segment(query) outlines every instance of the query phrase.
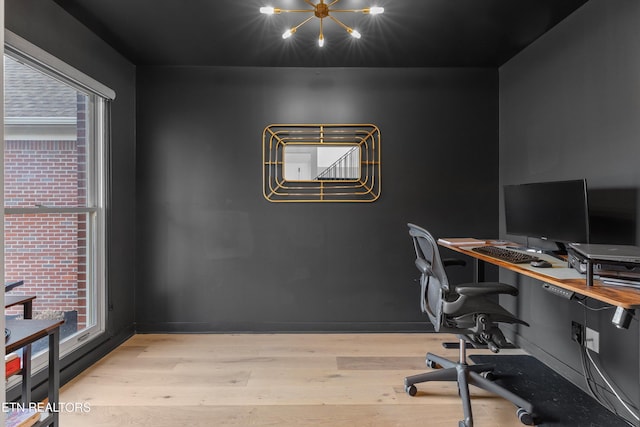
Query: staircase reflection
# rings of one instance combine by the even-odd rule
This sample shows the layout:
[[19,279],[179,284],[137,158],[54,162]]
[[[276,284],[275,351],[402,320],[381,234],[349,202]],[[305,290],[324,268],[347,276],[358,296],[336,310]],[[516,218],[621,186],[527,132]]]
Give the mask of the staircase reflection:
[[348,151],[314,178],[314,180],[330,180],[353,179],[357,179],[359,176],[359,163],[360,159],[358,146],[354,146]]

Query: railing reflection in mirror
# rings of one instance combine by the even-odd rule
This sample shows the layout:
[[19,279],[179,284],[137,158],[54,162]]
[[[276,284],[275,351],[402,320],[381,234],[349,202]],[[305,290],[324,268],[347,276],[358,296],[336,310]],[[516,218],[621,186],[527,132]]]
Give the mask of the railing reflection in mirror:
[[379,199],[381,181],[380,146],[381,142],[380,131],[375,125],[367,124],[276,124],[265,127],[263,134],[263,196],[271,202],[371,202]]
[[352,179],[358,176],[360,159],[360,153],[358,145],[348,149],[346,153],[336,160],[319,174],[315,178],[315,180],[330,179]]

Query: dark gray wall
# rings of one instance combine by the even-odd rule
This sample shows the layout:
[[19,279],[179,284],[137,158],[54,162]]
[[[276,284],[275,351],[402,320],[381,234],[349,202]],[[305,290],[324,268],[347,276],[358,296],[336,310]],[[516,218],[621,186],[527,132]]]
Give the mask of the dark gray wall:
[[[138,144],[137,148],[138,250],[136,325],[138,331],[229,331],[424,330],[428,325],[419,310],[413,251],[405,223],[412,221],[431,229],[436,236],[496,236],[498,211],[497,70],[487,69],[431,69],[138,67]],[[309,203],[269,204],[262,196],[261,135],[265,126],[275,123],[374,123],[380,128],[382,137],[382,197],[374,203]],[[469,267],[456,273],[459,279],[471,279]]]
[[[638,84],[640,73],[640,3],[632,0],[592,0],[500,69],[500,185],[540,181],[586,178],[590,188],[589,195],[600,218],[615,219],[606,226],[600,226],[596,238],[600,242],[638,243],[637,193],[640,183],[638,164],[640,157],[640,92]],[[610,323],[612,311],[588,312],[575,302],[568,302],[544,292],[537,281],[520,279],[521,295],[515,308],[532,326],[520,330],[523,345],[580,384],[581,366],[578,349],[570,340],[570,322],[576,320],[600,332],[600,359],[604,368],[637,405],[639,401],[638,370],[639,350],[637,317],[629,330],[617,330]],[[515,282],[519,279],[504,271],[501,278]],[[500,225],[504,237],[504,217]]]
[[101,355],[109,351],[133,332],[134,304],[135,244],[134,240],[135,216],[135,67],[50,0],[5,0],[6,28],[61,59],[81,71],[115,90],[117,97],[112,106],[111,181],[111,192],[109,208],[109,236],[111,247],[108,271],[108,291],[112,310],[108,312],[106,334],[87,345],[81,350],[66,357],[62,362],[62,381],[66,380],[97,360]]

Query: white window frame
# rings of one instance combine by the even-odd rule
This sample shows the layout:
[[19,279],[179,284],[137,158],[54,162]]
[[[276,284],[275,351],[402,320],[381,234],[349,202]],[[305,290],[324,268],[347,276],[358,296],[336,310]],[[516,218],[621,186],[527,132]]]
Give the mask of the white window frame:
[[[71,213],[88,213],[87,230],[87,318],[95,318],[95,323],[69,337],[60,343],[60,357],[67,355],[103,334],[106,326],[107,298],[106,284],[107,280],[107,236],[108,166],[108,149],[110,142],[110,103],[115,97],[115,92],[111,89],[8,30],[5,30],[5,49],[4,54],[72,87],[88,96],[87,139],[87,206],[74,208],[34,207],[4,208],[5,216],[16,214]],[[34,372],[44,368],[47,363],[47,351],[33,358],[32,365]]]

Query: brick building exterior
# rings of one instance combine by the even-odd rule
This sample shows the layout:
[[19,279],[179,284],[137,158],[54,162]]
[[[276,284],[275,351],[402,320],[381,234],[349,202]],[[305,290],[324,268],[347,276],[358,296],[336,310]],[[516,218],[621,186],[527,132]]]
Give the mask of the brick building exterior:
[[[48,212],[7,212],[5,219],[5,280],[24,280],[25,284],[11,292],[38,296],[33,304],[34,317],[58,317],[71,314],[77,319],[79,330],[86,325],[86,232],[86,214],[50,212],[52,208],[71,208],[86,205],[86,96],[72,88],[10,59],[5,57],[5,208],[33,208],[46,210]],[[6,310],[7,314],[19,315],[19,310]]]

